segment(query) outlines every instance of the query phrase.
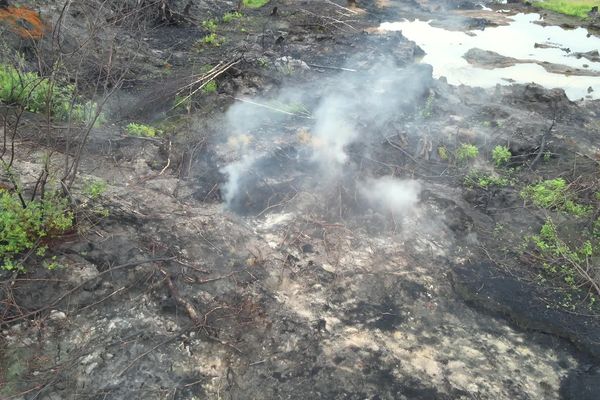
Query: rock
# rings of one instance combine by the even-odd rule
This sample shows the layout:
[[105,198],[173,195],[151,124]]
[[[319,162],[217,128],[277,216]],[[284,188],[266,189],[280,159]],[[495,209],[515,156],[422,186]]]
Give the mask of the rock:
[[578,59],[584,58],[592,62],[600,62],[600,53],[596,50],[591,50],[593,51],[583,52],[574,52],[569,55],[575,57]]
[[65,313],[61,311],[56,310],[52,310],[50,313],[49,318],[50,320],[55,321],[61,321],[66,319],[67,317]]
[[85,372],[85,373],[89,375],[98,365],[98,364],[99,363],[95,362],[86,367]]
[[[97,267],[93,264],[89,262],[82,257],[75,255],[69,255],[69,257],[59,261],[60,264],[68,265],[68,272],[67,277],[68,281],[74,285],[79,285],[92,280],[99,274]],[[85,285],[84,290],[93,290],[92,284],[97,285],[93,281]]]
[[520,64],[536,64],[542,66],[547,72],[566,75],[583,76],[600,76],[600,72],[592,70],[587,70],[576,68],[570,66],[531,59],[518,59],[511,57],[504,56],[495,52],[476,48],[471,48],[463,56],[469,63],[478,67],[486,69],[504,68]]
[[289,73],[300,70],[301,71],[306,71],[311,69],[305,62],[301,60],[295,59],[289,56],[284,56],[275,60],[275,66],[277,70],[283,73]]

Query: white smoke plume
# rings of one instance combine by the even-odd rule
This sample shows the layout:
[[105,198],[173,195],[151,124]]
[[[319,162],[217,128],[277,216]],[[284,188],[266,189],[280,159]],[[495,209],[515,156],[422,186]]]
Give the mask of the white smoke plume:
[[416,180],[402,180],[388,176],[375,179],[370,179],[365,182],[362,182],[359,186],[361,194],[368,200],[370,204],[384,212],[391,212],[396,215],[405,215],[411,213],[416,207],[419,201],[419,194],[421,190],[421,185]]
[[246,155],[240,160],[232,163],[222,168],[220,171],[228,176],[228,180],[222,188],[223,197],[227,205],[231,204],[234,198],[239,193],[240,184],[242,180],[255,161],[255,155]]
[[[299,149],[297,157],[312,161],[314,168],[297,172],[304,174],[307,185],[320,181],[324,190],[337,180],[344,178],[345,182],[354,182],[365,199],[375,205],[399,214],[418,203],[419,185],[413,181],[403,181],[387,177],[359,182],[358,168],[349,156],[347,148],[357,142],[368,147],[382,143],[382,135],[390,121],[398,120],[402,115],[414,112],[415,103],[422,100],[431,83],[431,69],[426,66],[414,66],[400,68],[392,64],[381,64],[364,71],[353,73],[346,72],[314,82],[308,82],[303,87],[284,88],[276,95],[269,98],[254,98],[247,102],[238,102],[227,111],[228,135],[247,138],[248,144],[238,148],[237,161],[221,169],[228,180],[222,189],[227,206],[231,206],[241,187],[248,191],[247,183],[257,182],[256,177],[249,174],[251,168],[265,180],[277,180],[289,164],[281,165],[268,158],[278,147],[293,144],[297,129],[306,126],[305,139],[294,146]],[[256,104],[271,105],[278,109],[293,110],[294,117]],[[310,117],[298,116],[297,108],[310,109]]]

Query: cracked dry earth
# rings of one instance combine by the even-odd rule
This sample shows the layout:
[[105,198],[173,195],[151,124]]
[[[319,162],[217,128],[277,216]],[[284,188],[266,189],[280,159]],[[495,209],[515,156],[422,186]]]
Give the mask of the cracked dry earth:
[[[445,225],[431,222],[442,211],[434,201],[424,201],[415,214],[395,223],[394,229],[376,232],[328,222],[310,211],[315,195],[302,195],[284,209],[259,217],[238,217],[217,205],[185,203],[172,196],[178,180],[158,177],[139,184],[140,161],[117,169],[125,177],[123,186],[111,186],[106,196],[112,213],[78,242],[63,245],[67,253],[60,260],[71,271],[63,277],[82,287],[57,308],[46,319],[30,324],[20,323],[5,333],[12,360],[26,360],[31,372],[28,384],[40,382],[24,399],[36,394],[42,399],[85,398],[194,399],[211,398],[254,399],[300,398],[347,399],[549,399],[558,398],[560,384],[567,372],[578,364],[569,345],[550,336],[516,330],[505,321],[481,314],[468,307],[453,292],[448,275],[451,262],[461,263],[470,253],[457,245],[456,233]],[[192,303],[202,317],[203,326],[194,330],[187,312],[167,291],[167,278],[178,287],[178,295]],[[54,298],[51,283],[31,301]],[[167,261],[139,262],[156,257]]]

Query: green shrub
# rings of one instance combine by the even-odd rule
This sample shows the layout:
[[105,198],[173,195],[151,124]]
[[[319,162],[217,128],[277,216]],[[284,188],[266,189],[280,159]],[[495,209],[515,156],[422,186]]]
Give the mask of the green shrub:
[[221,46],[221,45],[224,41],[224,39],[220,37],[215,33],[214,32],[210,34],[205,36],[201,39],[201,43],[207,45],[211,45],[217,47]]
[[218,21],[215,19],[210,19],[202,22],[202,26],[209,31],[213,33],[215,33],[218,27]]
[[23,72],[10,65],[0,64],[0,100],[6,103],[14,103],[24,106],[28,111],[35,112],[44,112],[48,111],[48,106],[53,114],[64,105],[69,103],[70,95],[74,88],[71,84],[61,87],[33,72]]
[[228,23],[234,20],[239,19],[243,17],[243,14],[239,12],[235,11],[237,12],[229,12],[225,14],[224,13],[223,19],[222,17],[223,22]]
[[468,174],[465,178],[465,186],[470,187],[479,187],[483,189],[486,189],[490,187],[503,187],[508,186],[511,182],[508,178],[501,176],[496,176],[490,175],[476,171],[475,171]]
[[460,146],[456,151],[456,160],[462,163],[467,162],[474,159],[478,156],[479,152],[478,148],[474,145],[465,143]]
[[100,179],[91,179],[86,181],[85,182],[83,188],[83,192],[87,195],[92,199],[97,199],[106,191],[107,185],[105,181]]
[[492,158],[496,166],[500,166],[507,163],[510,159],[512,156],[512,154],[507,146],[503,146],[497,145],[492,151]]
[[129,123],[126,128],[128,134],[133,136],[153,138],[162,133],[155,128],[151,126],[147,125],[134,123]]
[[579,245],[570,245],[560,237],[557,227],[549,217],[540,230],[539,234],[531,236],[531,240],[534,244],[537,251],[541,259],[544,270],[551,275],[559,277],[573,289],[580,289],[583,280],[583,285],[598,283],[593,281],[593,273],[589,275],[581,273],[586,265],[590,265],[591,258],[598,255],[598,247],[593,244],[591,240],[585,240]]
[[529,185],[520,192],[523,199],[532,201],[534,205],[544,208],[566,211],[577,216],[583,216],[587,214],[591,211],[590,207],[576,203],[573,198],[573,196],[568,189],[566,181],[562,178],[557,178],[542,181],[536,184]]
[[218,87],[216,82],[213,80],[212,80],[207,83],[206,83],[202,89],[203,92],[208,94],[209,93],[214,93],[216,92]]
[[44,200],[32,201],[24,207],[16,194],[0,190],[0,263],[0,269],[9,270],[24,268],[16,259],[19,255],[27,251],[36,251],[36,255],[44,255],[45,247],[40,244],[41,239],[62,234],[73,226],[73,214],[69,209],[67,200],[60,197],[56,194],[47,194]]
[[[9,104],[19,104],[29,111],[36,113],[49,111],[52,115],[61,120],[67,121],[70,115],[72,121],[82,123],[90,123],[96,114],[98,105],[94,102],[76,102],[72,105],[73,94],[76,88],[71,84],[61,84],[41,77],[35,72],[23,72],[12,66],[0,64],[0,101]],[[95,126],[101,125],[106,119],[101,113],[95,121]]]
[[532,201],[537,206],[545,208],[555,208],[565,203],[567,187],[566,181],[562,178],[557,178],[555,179],[546,180],[536,184],[527,186],[526,188],[522,190],[521,195],[524,199]]

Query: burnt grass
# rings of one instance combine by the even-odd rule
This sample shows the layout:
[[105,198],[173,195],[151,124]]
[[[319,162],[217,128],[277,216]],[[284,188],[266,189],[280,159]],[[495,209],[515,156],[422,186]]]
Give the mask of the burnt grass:
[[[91,131],[75,190],[81,194],[85,177],[107,180],[109,189],[91,204],[77,192],[79,231],[51,241],[48,253],[64,267],[52,272],[32,261],[25,274],[0,273],[0,399],[29,399],[600,399],[600,309],[590,305],[587,288],[577,290],[546,274],[525,244],[527,236],[537,233],[549,214],[577,233],[589,228],[589,221],[524,203],[520,191],[529,184],[559,176],[575,184],[580,201],[598,208],[592,193],[598,190],[599,101],[571,102],[563,92],[529,84],[484,89],[450,85],[432,77],[431,67],[417,63],[423,51],[399,33],[379,34],[371,30],[384,20],[438,18],[465,27],[486,22],[456,19],[452,10],[471,6],[464,2],[411,2],[359,1],[360,12],[345,10],[328,2],[274,0],[261,9],[243,9],[244,18],[217,26],[220,47],[198,42],[209,33],[200,22],[235,10],[234,2],[195,1],[186,13],[186,2],[170,1],[172,15],[147,6],[143,46],[121,24],[111,28],[123,38],[117,51],[136,53],[122,86],[107,103],[109,122]],[[228,177],[222,168],[238,160],[227,119],[236,99],[275,98],[284,88],[302,88],[302,105],[310,111],[345,79],[356,80],[355,97],[364,96],[379,72],[370,66],[391,63],[401,76],[389,84],[400,91],[417,81],[423,84],[391,115],[366,115],[355,109],[343,117],[358,128],[357,138],[345,148],[344,171],[336,181],[326,180],[302,134],[312,122],[301,115],[271,115],[251,127],[255,148],[262,150],[228,209],[224,205]],[[361,180],[382,175],[420,181],[417,210],[405,215],[381,211],[361,197]],[[16,151],[18,168],[31,177],[42,149],[64,150],[60,140],[49,144],[33,126],[44,124],[39,115],[27,114]],[[188,107],[173,108],[178,90],[208,68],[233,59],[237,63],[216,78],[217,91],[193,96]],[[465,178],[472,170],[510,176],[509,185],[481,187],[466,184]],[[155,139],[132,138],[122,133],[129,121],[157,125],[165,134]],[[463,142],[477,145],[480,154],[468,164],[440,156],[439,147],[453,153]],[[33,69],[34,45],[7,32],[6,46],[22,50]],[[68,36],[76,37],[86,27],[77,5],[70,6]],[[490,160],[493,147],[508,145],[512,154],[509,164],[497,169]],[[41,17],[54,20],[61,11],[51,2],[39,2]],[[281,68],[278,59],[285,56],[304,61],[310,68]],[[104,16],[108,20],[136,2],[110,3],[115,9]],[[534,163],[542,144],[548,156]],[[90,63],[85,72],[94,75],[96,66]]]

